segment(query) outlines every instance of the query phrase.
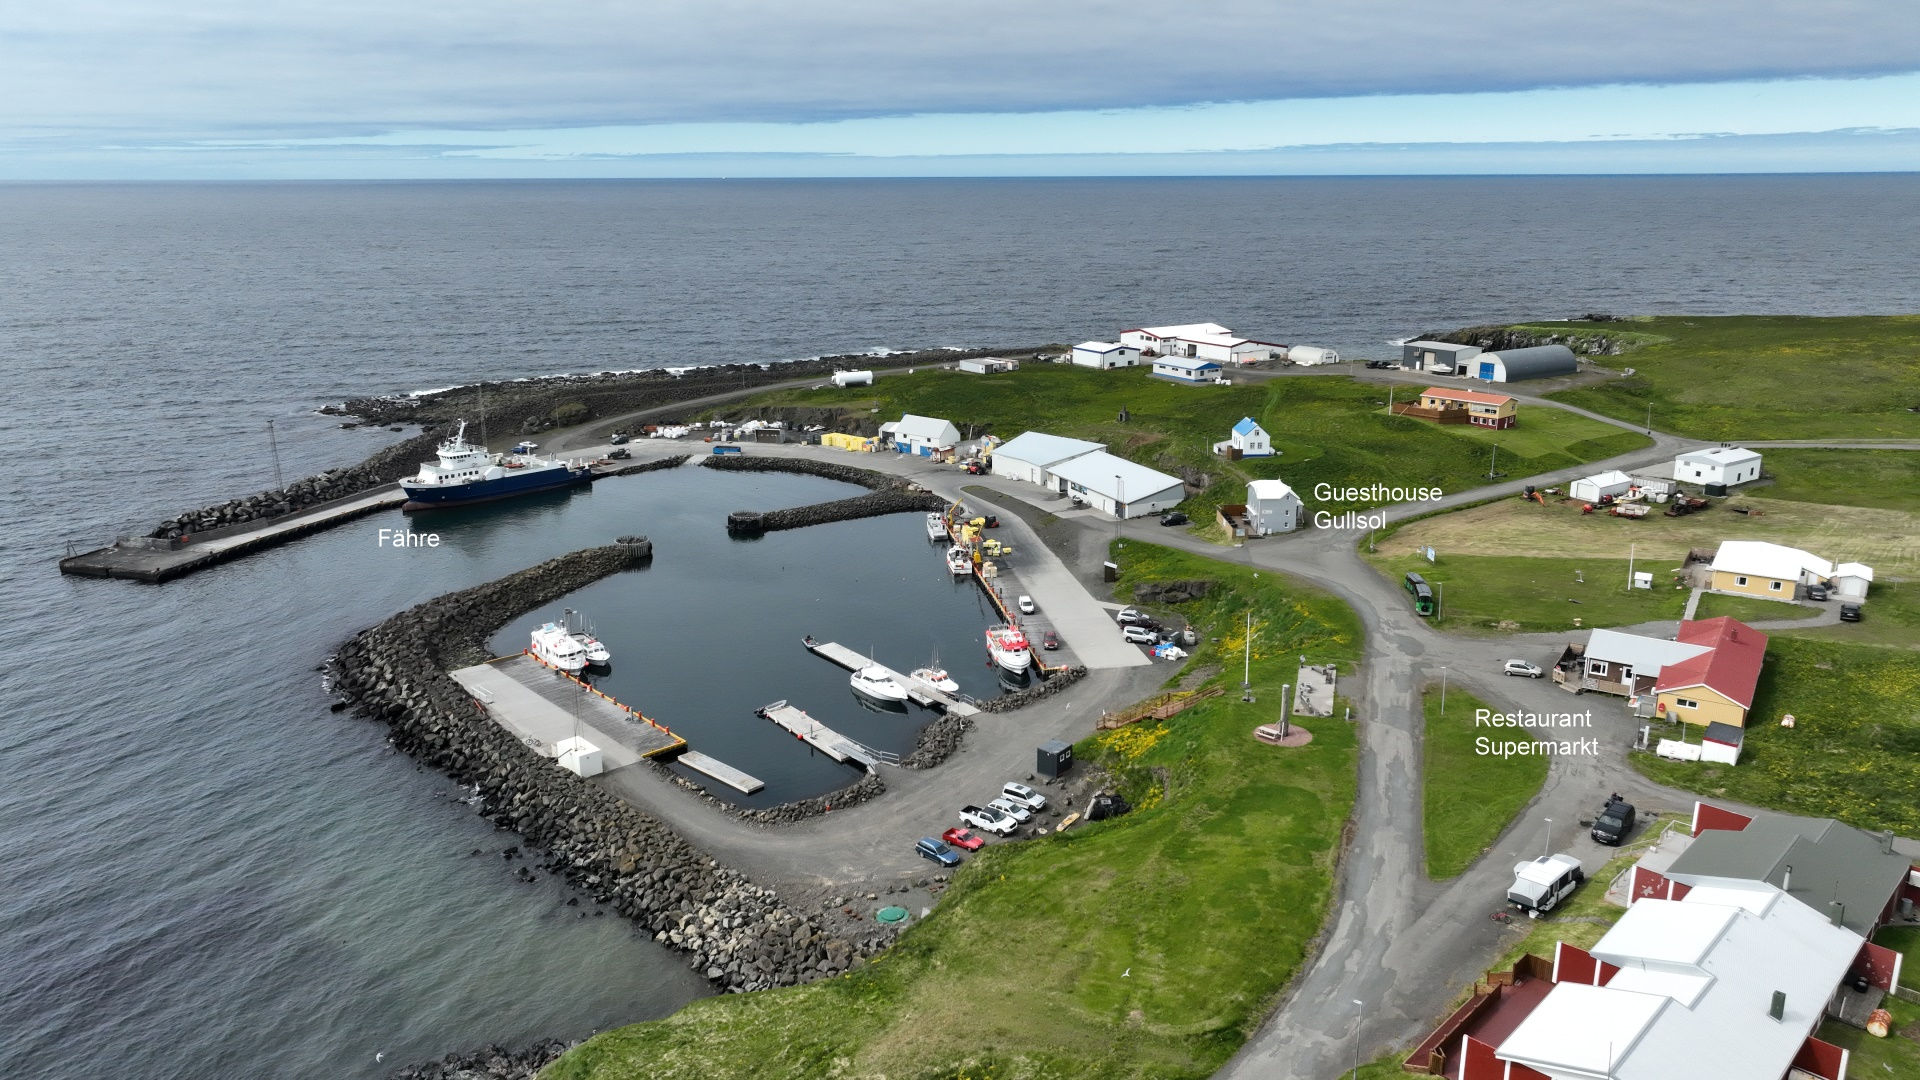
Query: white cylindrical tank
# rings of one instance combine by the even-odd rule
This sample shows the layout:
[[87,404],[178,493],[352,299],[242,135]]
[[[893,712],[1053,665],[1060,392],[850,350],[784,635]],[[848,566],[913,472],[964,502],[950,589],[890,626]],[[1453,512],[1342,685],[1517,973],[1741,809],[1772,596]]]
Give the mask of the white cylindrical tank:
[[1340,357],[1334,349],[1304,345],[1290,347],[1287,352],[1287,359],[1295,364],[1306,365],[1320,365],[1340,363]]
[[860,370],[858,371],[842,371],[833,373],[831,381],[837,386],[844,387],[860,385],[871,385],[874,377],[872,370]]

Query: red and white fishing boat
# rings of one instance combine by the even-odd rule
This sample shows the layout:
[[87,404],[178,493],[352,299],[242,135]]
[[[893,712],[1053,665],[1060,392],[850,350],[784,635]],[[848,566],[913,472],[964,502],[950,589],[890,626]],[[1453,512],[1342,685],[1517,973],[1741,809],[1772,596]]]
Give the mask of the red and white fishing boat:
[[1012,673],[1024,673],[1030,668],[1032,661],[1031,646],[1025,635],[1017,626],[994,626],[985,631],[989,651],[995,664]]

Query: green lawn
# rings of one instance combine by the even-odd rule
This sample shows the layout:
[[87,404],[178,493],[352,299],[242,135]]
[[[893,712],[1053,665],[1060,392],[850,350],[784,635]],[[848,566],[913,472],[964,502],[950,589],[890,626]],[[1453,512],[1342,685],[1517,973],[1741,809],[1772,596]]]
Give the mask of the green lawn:
[[1863,606],[1863,621],[1856,623],[1844,623],[1803,630],[1784,631],[1796,637],[1854,643],[1882,645],[1920,651],[1920,581],[1879,580],[1873,583]]
[[[1206,474],[1208,487],[1186,505],[1196,519],[1221,503],[1243,503],[1247,479],[1282,477],[1306,500],[1308,513],[1324,508],[1339,512],[1378,504],[1379,499],[1323,504],[1313,497],[1314,484],[1436,486],[1450,492],[1484,485],[1492,444],[1499,441],[1499,470],[1518,477],[1602,459],[1649,445],[1645,436],[1539,405],[1522,406],[1518,428],[1499,433],[1387,415],[1387,390],[1338,376],[1280,378],[1226,387],[1185,385],[1151,377],[1143,367],[1102,372],[1063,364],[1037,364],[997,377],[936,370],[882,379],[871,386],[771,392],[725,410],[730,417],[778,406],[843,409],[890,421],[905,412],[945,417],[967,433],[989,432],[1007,439],[1029,429],[1099,441],[1116,453],[1167,472]],[[1211,444],[1226,439],[1233,424],[1250,414],[1273,436],[1277,457],[1230,462],[1211,453]],[[1120,423],[1122,408],[1132,419]]]
[[[1892,829],[1903,835],[1920,835],[1920,727],[1920,663],[1910,651],[1772,636],[1738,766],[1667,761],[1642,752],[1630,756],[1635,767],[1654,780],[1714,797],[1724,797],[1792,813],[1835,818],[1868,830]],[[1782,728],[1777,721],[1788,712],[1796,717],[1795,728]],[[1667,725],[1655,724],[1656,739]]]
[[1876,943],[1901,953],[1905,958],[1903,965],[1903,979],[1910,977],[1920,982],[1920,927],[1910,926],[1892,926],[1881,929],[1873,938]]
[[1397,584],[1409,570],[1420,573],[1443,599],[1438,626],[1449,630],[1554,631],[1620,626],[1681,617],[1688,594],[1667,582],[1668,563],[1648,562],[1637,568],[1656,572],[1655,588],[1627,591],[1628,563],[1627,559],[1520,557],[1449,555],[1441,551],[1435,564],[1413,554],[1368,556],[1375,568]]
[[1702,596],[1696,609],[1695,618],[1700,619],[1729,616],[1746,623],[1785,620],[1811,619],[1822,613],[1820,608],[1753,597],[1709,593]]
[[1636,423],[1643,423],[1650,403],[1655,429],[1702,439],[1827,439],[1920,438],[1920,391],[1920,315],[1825,318],[1781,316],[1649,317],[1622,323],[1552,322],[1525,324],[1528,329],[1621,336],[1642,343],[1619,356],[1596,358],[1615,373],[1631,367],[1636,374],[1549,395],[1556,400]]
[[1135,725],[1088,739],[1076,749],[1084,763],[1106,763],[1139,809],[1123,818],[1017,844],[994,845],[969,861],[935,911],[882,956],[844,976],[798,988],[701,1000],[667,1019],[607,1032],[571,1052],[543,1073],[544,1078],[873,1077],[1202,1077],[1212,1073],[1251,1034],[1307,954],[1328,912],[1338,843],[1354,797],[1357,750],[1352,726],[1336,719],[1311,721],[1315,740],[1303,749],[1279,750],[1252,739],[1252,727],[1271,720],[1281,685],[1294,680],[1297,654],[1351,664],[1363,649],[1359,623],[1344,604],[1283,578],[1138,543],[1128,545],[1121,594],[1145,580],[1211,578],[1222,585],[1181,611],[1207,634],[1190,665],[1232,663],[1215,681],[1239,683],[1240,621],[1250,608],[1255,614],[1254,707],[1226,694],[1164,723]]
[[1674,818],[1654,814],[1640,818],[1638,838],[1625,846],[1583,884],[1568,901],[1549,915],[1537,920],[1515,919],[1515,925],[1528,924],[1524,935],[1509,946],[1490,970],[1508,969],[1524,954],[1529,953],[1551,961],[1556,942],[1563,941],[1584,949],[1591,949],[1619,919],[1626,909],[1608,902],[1605,893],[1613,879],[1631,867]]
[[1920,1043],[1896,1033],[1920,1021],[1920,1005],[1888,997],[1884,1004],[1893,1016],[1892,1034],[1886,1038],[1875,1037],[1863,1030],[1832,1020],[1825,1021],[1818,1030],[1816,1037],[1849,1051],[1847,1076],[1861,1080],[1890,1080],[1920,1076]]
[[1518,812],[1532,800],[1547,778],[1549,761],[1544,755],[1504,756],[1480,754],[1476,739],[1484,736],[1497,745],[1532,739],[1526,732],[1475,726],[1475,712],[1489,706],[1455,686],[1447,691],[1443,714],[1439,687],[1428,688],[1424,699],[1423,822],[1428,877],[1438,880],[1459,875],[1485,852]]
[[1826,504],[1837,504],[1920,512],[1920,451],[1769,448],[1763,451],[1763,472],[1773,482],[1750,490],[1751,494],[1766,498]]

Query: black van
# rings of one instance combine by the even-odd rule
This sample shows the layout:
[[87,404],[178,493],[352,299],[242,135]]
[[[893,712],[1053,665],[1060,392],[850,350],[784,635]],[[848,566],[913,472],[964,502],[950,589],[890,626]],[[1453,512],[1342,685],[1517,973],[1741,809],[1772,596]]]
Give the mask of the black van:
[[1636,819],[1636,812],[1634,806],[1622,799],[1618,793],[1613,793],[1592,825],[1590,835],[1596,842],[1611,846],[1618,846],[1631,831]]

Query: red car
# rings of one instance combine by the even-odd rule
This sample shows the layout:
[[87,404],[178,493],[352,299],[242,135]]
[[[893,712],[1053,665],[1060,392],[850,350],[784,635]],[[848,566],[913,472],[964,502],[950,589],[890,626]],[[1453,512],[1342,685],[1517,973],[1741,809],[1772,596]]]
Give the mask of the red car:
[[969,851],[977,850],[983,846],[985,842],[983,838],[967,829],[954,827],[946,830],[940,838],[943,842],[953,847]]

